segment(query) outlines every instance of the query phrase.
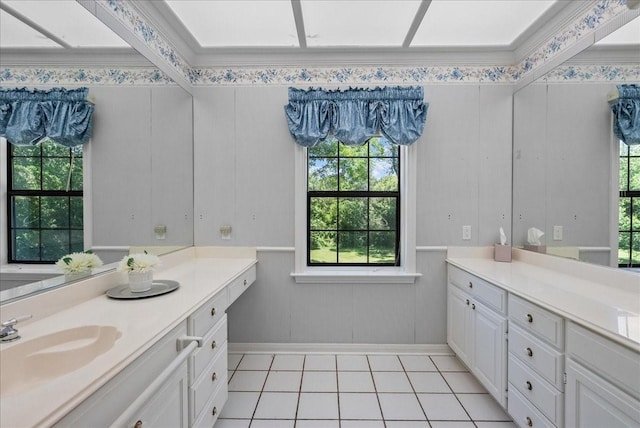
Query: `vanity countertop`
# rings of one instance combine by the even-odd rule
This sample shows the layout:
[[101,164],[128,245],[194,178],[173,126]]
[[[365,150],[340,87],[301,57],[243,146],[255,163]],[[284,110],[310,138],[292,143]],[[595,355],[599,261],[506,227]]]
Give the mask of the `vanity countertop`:
[[457,254],[455,250],[448,255],[447,262],[494,284],[514,294],[550,310],[555,313],[636,351],[640,353],[640,275],[609,268],[538,254],[526,254],[526,251],[514,249],[514,260],[509,263],[495,261],[488,257],[472,257],[469,253]]
[[[168,258],[161,257],[162,262],[171,261],[154,274],[154,279],[176,280],[181,286],[171,293],[151,298],[128,300],[117,300],[106,297],[104,291],[123,282],[122,274],[113,272],[88,280],[96,282],[94,295],[81,302],[51,313],[39,315],[34,306],[34,318],[29,322],[17,326],[22,337],[19,341],[0,344],[0,373],[11,369],[2,363],[2,351],[30,340],[62,330],[91,325],[112,326],[118,329],[121,336],[110,349],[82,367],[67,374],[41,384],[26,392],[3,396],[0,405],[0,426],[9,428],[16,427],[50,426],[74,408],[122,370],[178,324],[183,323],[191,313],[257,262],[254,250],[243,251],[231,250],[228,258],[223,251],[209,251],[205,248],[190,248]],[[3,319],[16,314],[3,314]],[[16,308],[6,311],[14,312]]]

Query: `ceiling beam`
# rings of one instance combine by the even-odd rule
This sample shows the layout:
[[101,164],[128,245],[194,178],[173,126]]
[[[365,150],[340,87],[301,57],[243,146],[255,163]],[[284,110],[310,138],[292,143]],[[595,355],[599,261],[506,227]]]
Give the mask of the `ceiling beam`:
[[402,45],[403,48],[408,48],[411,44],[416,33],[419,28],[426,13],[431,4],[431,0],[422,0],[422,1],[416,13]]
[[304,22],[300,0],[291,0],[291,4],[293,12],[297,33],[300,48],[307,48],[306,37],[306,33],[305,29]]
[[65,48],[72,48],[72,46],[64,40],[40,26],[40,25],[33,21],[14,9],[9,6],[5,3],[0,2],[0,8],[6,12],[43,35]]

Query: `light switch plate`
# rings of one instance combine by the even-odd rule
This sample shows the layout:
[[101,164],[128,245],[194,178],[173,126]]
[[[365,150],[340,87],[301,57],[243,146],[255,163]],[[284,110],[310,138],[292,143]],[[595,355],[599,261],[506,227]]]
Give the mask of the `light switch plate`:
[[462,235],[462,239],[465,240],[471,240],[471,225],[464,225],[463,228]]

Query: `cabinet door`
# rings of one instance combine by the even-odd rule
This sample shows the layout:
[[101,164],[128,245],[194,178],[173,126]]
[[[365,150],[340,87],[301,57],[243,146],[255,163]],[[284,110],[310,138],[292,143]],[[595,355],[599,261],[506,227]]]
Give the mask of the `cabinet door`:
[[565,419],[567,428],[601,428],[636,427],[640,426],[640,401],[630,396],[605,380],[601,378],[568,357],[566,366],[567,380],[565,402]]
[[472,371],[494,397],[502,406],[506,408],[506,358],[507,352],[506,329],[506,319],[479,303],[471,303],[472,319],[472,334],[474,342],[472,361]]
[[471,355],[468,353],[471,348],[470,314],[468,310],[470,302],[469,298],[455,286],[449,285],[448,288],[447,311],[447,343],[456,354],[467,366],[471,366]]

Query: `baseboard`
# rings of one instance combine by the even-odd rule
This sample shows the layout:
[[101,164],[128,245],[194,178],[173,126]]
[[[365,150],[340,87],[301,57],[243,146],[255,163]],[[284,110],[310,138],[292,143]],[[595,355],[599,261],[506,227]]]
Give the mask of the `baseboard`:
[[278,353],[301,354],[417,354],[440,355],[454,355],[453,351],[445,344],[363,344],[341,343],[232,343],[228,343],[228,351],[231,353]]

